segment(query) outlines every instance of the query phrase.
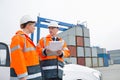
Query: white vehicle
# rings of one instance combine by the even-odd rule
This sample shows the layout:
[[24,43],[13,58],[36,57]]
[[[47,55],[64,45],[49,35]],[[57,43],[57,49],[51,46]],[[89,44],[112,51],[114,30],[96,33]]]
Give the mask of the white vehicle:
[[63,80],[102,80],[102,76],[101,72],[100,72],[97,70],[83,66],[75,64],[66,64],[64,68],[64,73]]
[[0,42],[0,80],[9,80],[10,78],[10,68],[9,65],[10,67],[10,62],[9,49],[7,45],[7,44]]
[[[63,70],[64,70],[63,79],[64,80],[102,80],[102,76],[100,72],[94,69],[79,65],[75,64],[65,64],[65,66]],[[10,66],[9,68],[10,64],[10,61],[9,50],[8,46],[4,43],[1,43],[0,41],[0,80],[10,80]]]

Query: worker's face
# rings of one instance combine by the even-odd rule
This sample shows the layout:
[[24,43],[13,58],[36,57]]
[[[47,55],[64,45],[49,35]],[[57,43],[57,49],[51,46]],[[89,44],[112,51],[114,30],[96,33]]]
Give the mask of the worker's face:
[[56,35],[58,31],[58,27],[48,27],[50,35],[53,36],[55,36]]
[[35,29],[35,23],[29,23],[27,24],[27,28],[29,32],[29,33],[33,33]]

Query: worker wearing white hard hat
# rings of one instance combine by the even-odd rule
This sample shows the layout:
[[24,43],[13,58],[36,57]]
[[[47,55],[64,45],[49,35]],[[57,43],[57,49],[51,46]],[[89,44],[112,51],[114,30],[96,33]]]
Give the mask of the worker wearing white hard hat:
[[[64,65],[63,60],[64,62],[63,57],[67,57],[71,54],[70,53],[64,40],[61,38],[57,36],[57,32],[59,31],[59,27],[58,22],[53,21],[52,20],[48,26],[49,31],[50,35],[49,33],[46,37],[41,38],[38,43],[39,52],[41,63],[40,63],[42,71],[43,80],[62,80],[63,76],[63,67]],[[56,41],[61,42],[62,42],[62,49],[54,51],[51,50],[45,47],[49,46],[49,43],[52,42],[58,42]]]
[[10,46],[11,50],[11,55],[10,53],[11,57],[10,70],[10,80],[42,80],[40,67],[38,55],[36,48],[36,47],[32,41],[29,36],[29,34],[33,33],[35,29],[35,20],[34,20],[28,15],[23,16],[20,20],[20,26],[22,30],[17,31],[15,35],[12,37]]

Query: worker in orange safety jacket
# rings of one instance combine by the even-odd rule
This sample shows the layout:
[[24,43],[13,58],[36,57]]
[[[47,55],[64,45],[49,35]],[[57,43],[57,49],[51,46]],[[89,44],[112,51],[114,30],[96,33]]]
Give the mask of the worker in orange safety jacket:
[[35,21],[28,15],[26,15],[22,17],[20,21],[20,24],[21,30],[17,31],[15,35],[12,38],[10,46],[11,50],[10,57],[11,55],[10,70],[10,80],[42,80],[40,67],[39,61],[39,57],[37,51],[36,52],[36,47],[32,41],[29,36],[29,34],[34,32],[35,28]]
[[[63,61],[63,57],[67,57],[70,56],[70,51],[69,51],[65,42],[62,38],[58,37],[57,33],[59,30],[59,26],[57,22],[53,21],[51,21],[49,26],[48,24],[49,33],[51,33],[45,37],[41,38],[38,43],[38,46],[37,47],[39,52],[41,64],[39,65],[41,65],[42,73],[43,80],[62,80],[63,72],[63,68],[64,66]],[[51,50],[50,48],[46,48],[49,46],[50,42],[58,42],[56,41],[61,42],[62,46],[62,48],[55,51],[53,50],[55,49]],[[55,48],[54,46],[53,48]],[[52,44],[51,45],[52,47]]]

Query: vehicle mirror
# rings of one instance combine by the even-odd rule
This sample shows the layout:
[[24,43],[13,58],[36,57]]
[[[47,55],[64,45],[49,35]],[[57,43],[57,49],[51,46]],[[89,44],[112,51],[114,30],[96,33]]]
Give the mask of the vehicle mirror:
[[0,42],[0,66],[10,66],[10,58],[9,49],[8,45],[2,42]]

